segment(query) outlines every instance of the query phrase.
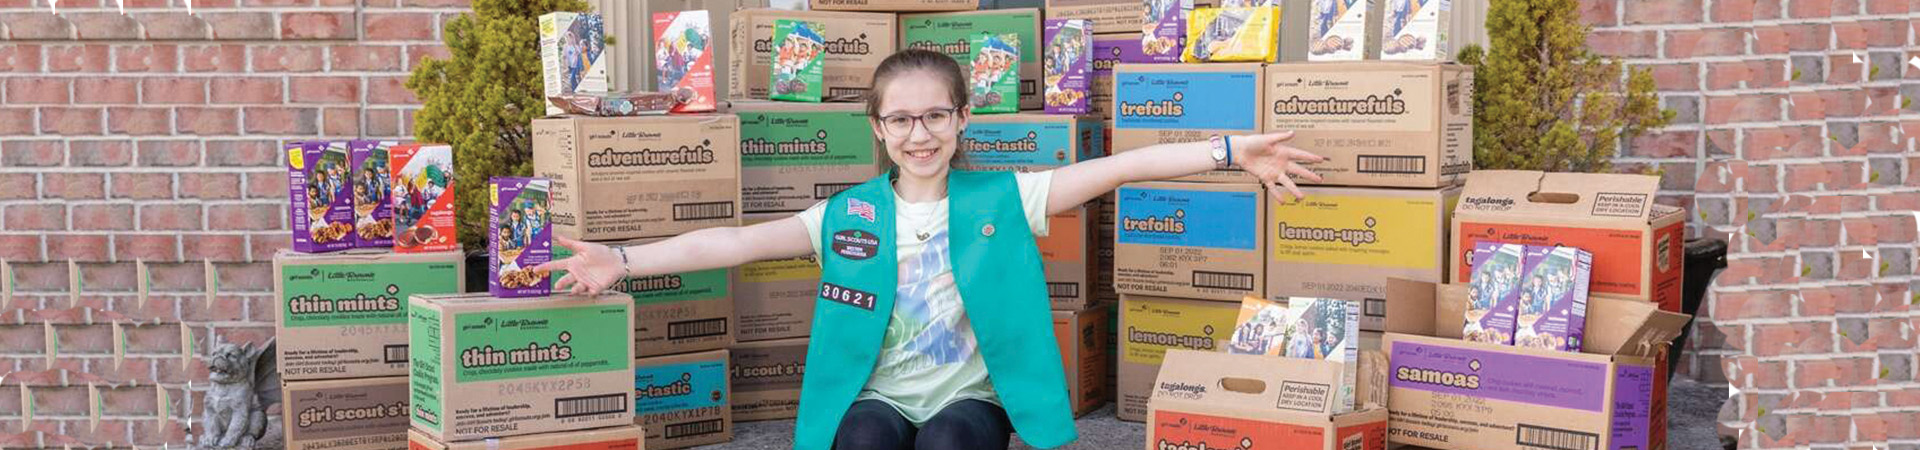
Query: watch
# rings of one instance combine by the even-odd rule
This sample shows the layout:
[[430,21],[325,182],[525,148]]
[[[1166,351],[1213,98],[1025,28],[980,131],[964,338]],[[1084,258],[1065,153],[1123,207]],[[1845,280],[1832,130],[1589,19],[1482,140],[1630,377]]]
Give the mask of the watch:
[[1215,135],[1210,137],[1209,141],[1211,149],[1211,155],[1215,163],[1215,168],[1223,170],[1230,168],[1232,164],[1230,143],[1227,136]]

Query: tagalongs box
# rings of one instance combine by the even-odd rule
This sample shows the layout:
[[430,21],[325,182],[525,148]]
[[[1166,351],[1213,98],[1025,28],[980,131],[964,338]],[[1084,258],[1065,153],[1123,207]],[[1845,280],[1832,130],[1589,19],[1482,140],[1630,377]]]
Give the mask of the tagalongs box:
[[1147,442],[1148,449],[1198,449],[1383,450],[1387,447],[1388,412],[1379,408],[1344,414],[1334,414],[1336,384],[1342,379],[1342,365],[1334,362],[1175,349],[1167,351],[1149,403]]

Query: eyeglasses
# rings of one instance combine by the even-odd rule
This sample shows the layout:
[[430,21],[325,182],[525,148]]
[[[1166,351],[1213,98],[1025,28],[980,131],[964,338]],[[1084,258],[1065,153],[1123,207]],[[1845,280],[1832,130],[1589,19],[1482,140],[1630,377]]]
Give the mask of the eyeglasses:
[[916,122],[922,126],[930,133],[938,133],[950,131],[956,122],[955,118],[959,108],[936,109],[919,115],[898,114],[883,116],[879,118],[883,131],[891,137],[904,138],[912,132]]

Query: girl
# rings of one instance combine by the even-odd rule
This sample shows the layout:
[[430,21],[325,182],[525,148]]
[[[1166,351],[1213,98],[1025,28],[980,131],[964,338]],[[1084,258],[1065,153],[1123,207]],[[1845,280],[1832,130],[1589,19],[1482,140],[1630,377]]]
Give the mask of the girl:
[[554,289],[580,293],[599,292],[623,278],[727,267],[754,261],[814,255],[823,267],[795,438],[796,449],[1005,449],[1012,431],[1033,447],[1052,448],[1076,439],[1034,236],[1047,234],[1048,215],[1066,211],[1128,183],[1195,174],[1236,163],[1260,178],[1279,199],[1277,184],[1284,184],[1292,199],[1302,197],[1286,174],[1319,180],[1299,164],[1323,159],[1281,144],[1291,133],[1213,138],[1208,142],[1158,145],[1034,174],[953,170],[956,147],[969,118],[967,76],[952,58],[931,51],[907,50],[890,56],[877,67],[867,105],[871,124],[895,167],[886,174],[830,198],[793,217],[746,227],[704,229],[655,243],[617,248],[555,236],[577,256],[540,265],[533,270],[567,270]]

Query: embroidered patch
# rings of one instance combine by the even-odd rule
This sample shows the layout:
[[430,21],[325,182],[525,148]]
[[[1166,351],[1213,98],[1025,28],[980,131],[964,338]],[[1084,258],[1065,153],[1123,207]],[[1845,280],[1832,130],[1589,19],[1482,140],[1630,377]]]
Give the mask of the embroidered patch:
[[876,255],[879,243],[878,237],[872,233],[861,230],[844,230],[833,233],[831,246],[833,253],[852,260],[866,260]]
[[873,204],[862,201],[856,198],[848,198],[846,213],[851,216],[855,216],[860,217],[870,223],[875,221],[876,210]]
[[876,297],[872,294],[864,291],[853,289],[822,281],[819,294],[820,298],[871,311],[875,308]]

